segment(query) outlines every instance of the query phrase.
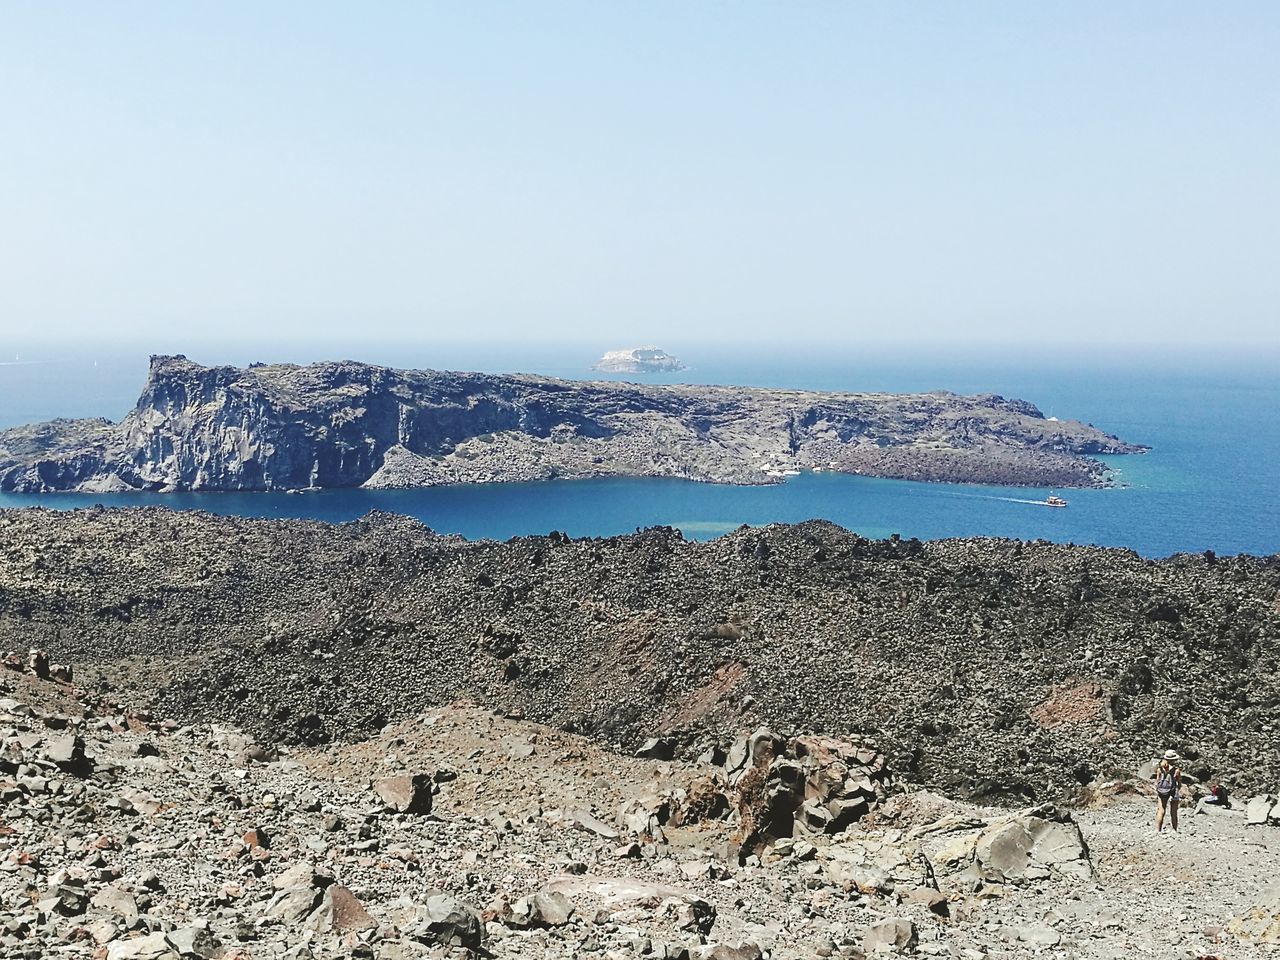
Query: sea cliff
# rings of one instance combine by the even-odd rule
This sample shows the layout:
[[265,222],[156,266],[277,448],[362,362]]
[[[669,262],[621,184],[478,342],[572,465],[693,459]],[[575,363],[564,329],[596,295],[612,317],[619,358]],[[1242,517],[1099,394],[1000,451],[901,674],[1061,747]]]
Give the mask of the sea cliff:
[[102,420],[63,420],[0,431],[0,490],[23,492],[75,491],[280,490],[353,487],[384,488],[574,477],[649,476],[744,484],[771,483],[786,470],[820,469],[915,480],[1025,485],[1094,486],[1107,483],[1106,469],[1093,455],[1134,453],[1145,449],[1075,420],[1048,420],[1031,404],[994,395],[840,393],[717,386],[661,386],[560,380],[538,376],[400,370],[352,362],[205,367],[180,356],[156,356],[137,406],[118,423]]

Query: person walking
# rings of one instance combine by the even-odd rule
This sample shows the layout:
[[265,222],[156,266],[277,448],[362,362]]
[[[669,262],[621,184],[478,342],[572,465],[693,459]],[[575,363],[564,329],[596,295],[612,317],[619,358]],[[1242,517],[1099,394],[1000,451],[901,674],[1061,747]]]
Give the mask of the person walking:
[[1175,833],[1178,829],[1178,816],[1179,792],[1181,787],[1182,773],[1178,765],[1180,758],[1175,750],[1169,749],[1158,762],[1155,769],[1155,791],[1158,805],[1156,813],[1155,826],[1157,832],[1162,831],[1166,812],[1168,811],[1171,828]]

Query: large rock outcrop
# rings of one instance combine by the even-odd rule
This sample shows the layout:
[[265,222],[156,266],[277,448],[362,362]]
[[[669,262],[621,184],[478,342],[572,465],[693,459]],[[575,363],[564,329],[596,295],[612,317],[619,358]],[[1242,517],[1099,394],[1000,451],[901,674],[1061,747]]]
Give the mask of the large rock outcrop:
[[153,357],[148,381],[136,407],[117,425],[104,420],[63,420],[0,431],[0,490],[26,492],[63,491],[288,490],[337,487],[408,487],[451,483],[603,476],[659,476],[732,483],[772,483],[788,469],[818,468],[906,479],[1084,487],[1105,482],[1106,470],[1093,456],[1142,450],[1077,421],[1047,420],[1032,404],[991,395],[830,393],[707,386],[662,386],[564,381],[541,377],[398,370],[351,362],[208,368],[179,357]]

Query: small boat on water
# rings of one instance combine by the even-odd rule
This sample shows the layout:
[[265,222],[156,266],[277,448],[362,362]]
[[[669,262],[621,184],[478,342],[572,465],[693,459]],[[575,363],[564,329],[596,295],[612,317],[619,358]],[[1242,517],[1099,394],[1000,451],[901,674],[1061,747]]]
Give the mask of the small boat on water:
[[1051,494],[1041,503],[1044,505],[1050,507],[1064,508],[1064,507],[1068,506],[1068,501],[1057,496]]

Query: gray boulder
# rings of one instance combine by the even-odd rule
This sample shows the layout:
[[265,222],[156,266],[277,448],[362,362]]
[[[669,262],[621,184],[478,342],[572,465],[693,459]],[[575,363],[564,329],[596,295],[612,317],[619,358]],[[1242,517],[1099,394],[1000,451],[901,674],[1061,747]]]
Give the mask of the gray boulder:
[[423,815],[430,814],[432,807],[432,777],[426,774],[392,776],[379,781],[374,786],[374,791],[387,808],[396,812]]
[[314,911],[320,898],[319,890],[309,884],[302,884],[279,891],[269,902],[265,911],[266,916],[288,923],[299,923]]
[[138,920],[139,910],[135,897],[127,891],[119,887],[107,886],[98,891],[91,899],[90,903],[93,908],[114,914],[122,919],[128,927]]
[[85,755],[85,745],[81,736],[71,733],[49,739],[43,750],[44,757],[66,772],[76,776],[85,777],[93,772],[93,761]]
[[560,891],[540,891],[529,897],[519,899],[512,904],[507,924],[516,927],[545,928],[562,926],[568,923],[575,910],[573,902]]
[[107,946],[106,960],[181,960],[181,956],[169,941],[165,933],[157,932],[142,937],[114,941]]
[[1245,804],[1246,825],[1263,825],[1267,823],[1276,800],[1269,795],[1259,795],[1248,800]]
[[974,859],[987,877],[1000,881],[1032,879],[1050,874],[1066,875],[1086,879],[1093,875],[1093,868],[1084,839],[1074,821],[1046,805],[1018,813],[993,824],[977,837],[974,846]]
[[918,935],[914,922],[904,918],[888,918],[871,925],[864,933],[862,941],[864,951],[868,954],[879,952],[902,952],[914,948],[918,941]]
[[1043,948],[1056,947],[1061,941],[1061,935],[1051,927],[1043,923],[1034,923],[1017,929],[1018,940],[1034,947]]
[[224,950],[219,940],[205,928],[194,926],[177,929],[169,932],[167,938],[171,946],[186,960],[217,960],[223,955]]
[[480,950],[484,937],[484,929],[479,913],[467,904],[446,894],[441,893],[429,896],[424,904],[417,907],[415,921],[407,931],[413,938],[425,943],[447,947],[458,947],[472,951]]

